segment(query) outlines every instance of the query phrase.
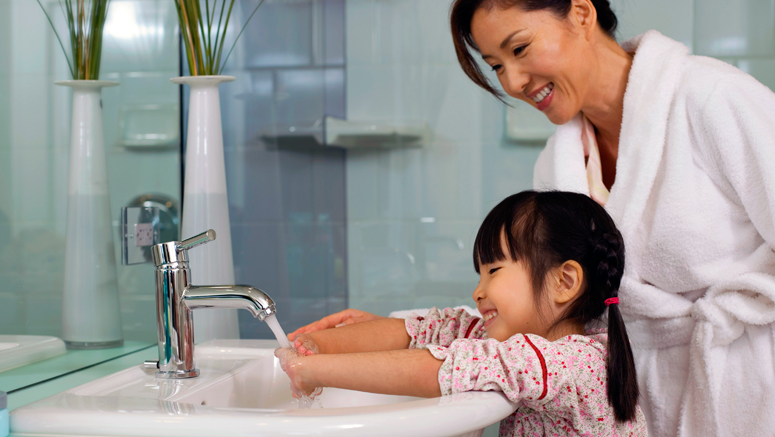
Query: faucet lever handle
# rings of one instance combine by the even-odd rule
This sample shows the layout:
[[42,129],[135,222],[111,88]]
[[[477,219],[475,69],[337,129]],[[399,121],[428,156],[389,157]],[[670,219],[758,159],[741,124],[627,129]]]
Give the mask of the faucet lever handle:
[[197,246],[207,243],[216,239],[216,232],[211,229],[200,234],[177,243],[176,248],[177,252],[180,252],[191,249]]

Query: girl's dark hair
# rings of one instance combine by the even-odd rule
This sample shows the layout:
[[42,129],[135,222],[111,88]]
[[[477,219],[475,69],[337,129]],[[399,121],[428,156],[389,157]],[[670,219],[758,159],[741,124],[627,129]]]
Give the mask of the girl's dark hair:
[[[480,266],[506,260],[522,261],[529,272],[537,306],[542,302],[545,282],[550,271],[570,260],[578,262],[582,268],[586,285],[582,292],[551,327],[555,327],[566,320],[584,325],[601,317],[606,310],[605,299],[617,297],[625,263],[625,251],[623,239],[612,219],[603,207],[587,196],[577,193],[554,191],[541,192],[525,191],[506,198],[489,213],[480,227],[474,244],[473,259],[477,274]],[[607,395],[618,421],[628,421],[634,419],[639,393],[633,355],[618,305],[608,305],[608,355],[607,362],[608,382]],[[508,253],[504,253],[503,236]]]
[[[518,7],[525,11],[546,10],[553,12],[559,19],[565,19],[570,11],[573,0],[455,0],[452,5],[450,15],[451,31],[458,60],[466,75],[478,85],[499,99],[503,101],[503,93],[496,89],[482,72],[472,54],[471,50],[479,52],[471,34],[471,21],[475,12],[480,8],[491,9],[495,7],[502,9],[513,7]],[[618,21],[608,0],[591,0],[596,10],[598,24],[607,35],[614,39]]]

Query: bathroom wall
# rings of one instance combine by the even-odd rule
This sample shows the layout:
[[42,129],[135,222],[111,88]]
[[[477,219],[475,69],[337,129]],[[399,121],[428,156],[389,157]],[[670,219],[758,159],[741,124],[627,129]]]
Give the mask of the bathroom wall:
[[[226,70],[238,80],[222,87],[224,131],[237,281],[261,286],[279,302],[281,322],[289,329],[349,305],[383,314],[396,309],[468,303],[476,278],[471,265],[471,246],[478,225],[486,212],[504,196],[531,186],[533,164],[541,146],[504,140],[504,107],[464,77],[454,57],[447,22],[449,0],[268,0],[247,28]],[[36,1],[0,0],[0,333],[59,334],[63,260],[69,114],[69,90],[52,85],[54,80],[66,78],[63,58]],[[180,199],[180,155],[174,139],[144,148],[132,143],[138,121],[151,114],[163,123],[144,133],[174,132],[177,125],[179,89],[167,80],[179,74],[175,6],[167,0],[114,0],[106,30],[102,78],[121,81],[121,86],[104,91],[104,113],[114,218],[129,199],[149,191]],[[621,22],[620,40],[654,28],[689,45],[696,53],[718,57],[747,71],[769,86],[775,88],[775,0],[613,0]],[[277,137],[290,127],[313,128],[323,115],[387,124],[416,121],[427,123],[434,137],[420,148],[369,150],[319,147],[308,139]],[[153,338],[152,266],[146,265],[119,268],[124,328],[126,338]],[[247,337],[269,335],[265,328],[241,314],[242,332]],[[258,2],[246,0],[238,3],[240,21]]]
[[[10,190],[11,184],[10,135],[11,111],[10,99],[11,41],[11,4],[9,0],[0,1],[0,186],[4,187],[0,192],[0,252],[4,251],[10,245],[11,237],[11,194]],[[0,308],[11,307],[15,311],[17,297],[6,290],[1,290],[0,299],[4,305],[0,305]],[[7,310],[0,310],[0,319],[11,317],[12,312]],[[6,279],[6,275],[0,274],[0,282]]]
[[350,306],[384,315],[393,310],[470,303],[470,296],[477,279],[472,267],[471,248],[480,220],[487,211],[506,195],[530,186],[534,161],[540,148],[507,144],[503,140],[503,109],[497,101],[471,84],[458,66],[446,22],[449,0],[349,0],[347,4],[347,119],[380,123],[426,121],[434,137],[419,148],[385,150],[351,149],[347,154],[348,264]]
[[640,2],[633,0],[611,0],[620,21],[620,41],[639,34],[648,29],[655,29],[666,35],[687,45],[694,54],[718,58],[734,65],[753,76],[771,89],[775,89],[775,0],[651,0],[647,2]]
[[[346,307],[345,170],[344,150],[296,141],[277,141],[277,132],[292,126],[309,127],[326,115],[344,118],[344,0],[267,0],[244,31],[229,60],[226,73],[238,79],[221,87],[223,124],[236,280],[260,287],[277,300],[280,321],[287,330]],[[0,0],[0,117],[0,334],[60,334],[70,117],[70,90],[52,85],[55,80],[68,79],[64,57],[36,1]],[[152,193],[166,196],[179,207],[181,192],[181,96],[188,93],[168,80],[179,75],[178,30],[174,3],[168,0],[112,0],[105,30],[101,79],[120,81],[121,86],[103,90],[103,112],[115,229],[120,209],[138,195]],[[118,266],[124,339],[155,340],[155,308],[152,265]],[[229,48],[258,0],[236,2],[225,48]],[[271,337],[270,331],[246,314],[240,314],[244,337]],[[58,26],[63,24],[57,1],[44,2]]]
[[[59,336],[61,328],[61,300],[63,280],[71,94],[69,89],[53,85],[54,80],[70,79],[64,57],[44,15],[37,3],[24,0],[0,0],[0,334],[35,334]],[[117,261],[120,262],[117,226],[120,208],[134,197],[149,192],[165,194],[177,201],[180,197],[180,135],[162,141],[140,144],[133,140],[162,132],[178,132],[178,89],[168,78],[178,75],[176,15],[173,3],[165,0],[113,0],[105,29],[101,79],[119,81],[121,85],[103,91],[103,116]],[[152,265],[118,267],[124,340],[155,341],[155,309]],[[44,2],[60,30],[64,24],[58,1]],[[140,122],[150,111],[157,122],[153,126]]]
[[[348,0],[346,13],[347,69],[347,119],[392,122],[411,120],[428,122],[436,138],[420,148],[372,151],[351,149],[347,155],[348,279],[350,306],[384,315],[393,310],[472,303],[470,296],[478,279],[472,264],[472,246],[478,226],[491,207],[508,195],[532,187],[532,167],[543,144],[519,143],[504,139],[504,107],[474,85],[464,75],[456,61],[447,22],[450,0]],[[688,45],[695,53],[718,57],[747,71],[771,87],[775,87],[775,0],[612,0],[612,4],[620,20],[619,40],[626,39],[653,28]]]
[[[235,76],[237,81],[220,86],[227,179],[236,281],[261,288],[276,301],[280,324],[289,332],[304,324],[345,308],[347,304],[345,206],[345,152],[341,149],[324,146],[314,138],[323,134],[320,122],[324,116],[345,117],[344,0],[267,0],[247,25],[223,74]],[[245,311],[239,311],[241,338],[273,338],[271,331]],[[246,0],[239,3],[238,24],[257,6],[258,0]],[[311,135],[295,135],[291,132],[308,131]]]

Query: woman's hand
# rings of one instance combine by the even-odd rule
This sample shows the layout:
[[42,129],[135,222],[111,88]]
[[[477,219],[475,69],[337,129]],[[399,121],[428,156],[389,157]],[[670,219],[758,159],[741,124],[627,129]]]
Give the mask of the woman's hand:
[[295,339],[291,341],[292,347],[302,356],[339,354],[404,349],[408,348],[411,340],[406,331],[404,319],[378,317],[364,312],[367,317],[373,317],[378,319],[365,321],[359,323],[353,322],[336,329],[324,329],[309,333],[299,334],[295,331]]
[[385,318],[373,314],[355,309],[346,309],[346,310],[327,316],[317,321],[302,327],[293,332],[288,335],[288,339],[292,341],[299,335],[339,326],[380,319]]
[[313,398],[322,392],[322,388],[316,387],[311,378],[312,374],[310,366],[305,365],[305,357],[294,350],[289,348],[279,348],[275,350],[275,355],[279,360],[282,368],[286,373],[290,379],[290,384],[292,392],[294,398],[313,397]]

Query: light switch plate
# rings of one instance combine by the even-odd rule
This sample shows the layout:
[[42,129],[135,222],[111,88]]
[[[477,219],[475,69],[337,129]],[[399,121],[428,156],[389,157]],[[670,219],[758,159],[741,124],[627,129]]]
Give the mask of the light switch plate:
[[156,244],[160,244],[160,231],[159,208],[155,207],[123,207],[121,213],[122,251],[122,264],[127,265],[141,264],[151,262],[151,247]]
[[140,247],[144,247],[154,245],[153,223],[136,223],[134,226],[135,246]]

